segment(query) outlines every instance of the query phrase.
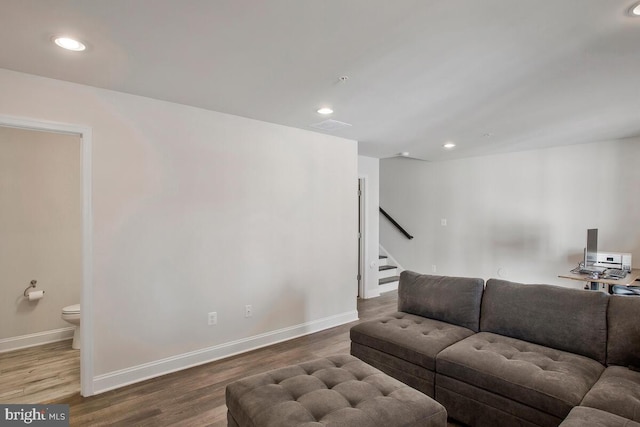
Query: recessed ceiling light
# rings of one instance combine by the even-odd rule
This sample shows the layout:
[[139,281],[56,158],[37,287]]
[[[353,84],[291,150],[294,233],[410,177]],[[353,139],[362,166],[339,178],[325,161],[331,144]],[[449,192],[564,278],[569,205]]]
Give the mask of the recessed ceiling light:
[[332,109],[328,107],[321,107],[323,108],[319,108],[317,111],[319,114],[326,115],[332,114],[334,112],[333,109]]
[[636,2],[629,10],[629,14],[632,16],[636,17],[640,17],[640,2]]
[[405,151],[406,152],[400,152],[399,155],[403,157],[407,157],[411,154],[410,153]]
[[83,43],[77,40],[71,38],[65,37],[55,37],[53,40],[56,45],[65,49],[73,51],[83,51],[87,48]]
[[451,142],[446,142],[448,143],[443,144],[443,148],[448,149],[452,149],[457,145]]

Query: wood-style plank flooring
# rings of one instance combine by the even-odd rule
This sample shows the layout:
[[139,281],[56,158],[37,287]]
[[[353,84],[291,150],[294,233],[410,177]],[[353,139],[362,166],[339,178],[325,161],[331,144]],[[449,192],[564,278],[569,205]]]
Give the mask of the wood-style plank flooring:
[[21,403],[26,404],[47,402],[72,396],[78,394],[80,390],[80,366],[79,351],[71,349],[71,339],[44,345],[0,353],[0,402],[6,404]]
[[[68,397],[47,399],[42,395],[42,403],[65,403],[70,405],[70,426],[77,426],[217,426],[226,426],[225,385],[241,378],[268,370],[338,353],[350,353],[349,330],[355,322],[221,360],[152,379],[87,398],[80,396],[79,391]],[[357,301],[360,321],[370,319],[396,310],[398,293],[392,291],[377,298]],[[458,425],[450,423],[451,427]]]

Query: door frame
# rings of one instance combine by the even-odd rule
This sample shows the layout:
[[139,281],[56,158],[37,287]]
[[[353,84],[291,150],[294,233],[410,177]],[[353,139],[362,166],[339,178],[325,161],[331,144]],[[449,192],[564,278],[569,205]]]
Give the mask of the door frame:
[[366,298],[366,287],[369,270],[367,266],[368,255],[367,250],[367,241],[368,237],[367,228],[367,205],[366,201],[367,195],[367,177],[359,176],[358,179],[358,234],[358,246],[359,248],[358,253],[359,257],[358,262],[358,271],[359,277],[357,298]]
[[81,266],[82,270],[81,295],[81,325],[80,332],[81,338],[80,361],[80,392],[82,396],[89,396],[94,394],[93,385],[94,370],[93,361],[93,321],[92,250],[92,188],[91,184],[92,178],[91,167],[92,127],[10,116],[0,114],[0,126],[23,129],[76,135],[80,136],[81,144],[80,164],[81,168],[82,233],[82,259]]

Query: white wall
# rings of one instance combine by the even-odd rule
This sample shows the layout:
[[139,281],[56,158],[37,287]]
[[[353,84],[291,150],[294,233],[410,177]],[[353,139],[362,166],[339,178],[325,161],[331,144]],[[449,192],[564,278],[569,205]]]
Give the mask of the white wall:
[[[356,319],[355,283],[357,215],[357,143],[349,140],[175,104],[7,71],[0,69],[0,114],[82,125],[92,128],[93,272],[92,284],[95,392],[154,375]],[[218,326],[207,326],[207,312],[218,312]],[[253,318],[244,318],[245,303],[253,305]]]
[[[409,241],[387,223],[381,221],[381,244],[394,255],[405,268],[429,274],[435,264],[438,274],[481,277],[485,279],[499,277],[521,282],[558,284],[570,287],[581,287],[580,283],[558,278],[557,275],[575,267],[582,257],[587,228],[599,228],[599,249],[632,253],[635,267],[640,266],[640,198],[636,197],[640,184],[640,138],[629,139],[432,163],[398,159],[382,160],[380,168],[380,204],[389,207],[395,217],[415,238]],[[447,226],[441,226],[441,219],[447,219]]]
[[[81,278],[81,212],[80,141],[78,136],[12,128],[0,126],[0,242],[0,347],[0,351],[18,348],[35,341],[34,333],[46,342],[60,335],[60,329],[71,328],[70,324],[61,319],[61,308],[80,302]],[[36,301],[30,301],[24,297],[24,291],[32,280],[37,280],[36,290],[45,290],[44,298]]]
[[365,256],[363,268],[365,281],[363,298],[372,298],[380,295],[378,288],[378,270],[379,240],[379,159],[363,156],[358,156],[358,176],[365,179],[365,232]]

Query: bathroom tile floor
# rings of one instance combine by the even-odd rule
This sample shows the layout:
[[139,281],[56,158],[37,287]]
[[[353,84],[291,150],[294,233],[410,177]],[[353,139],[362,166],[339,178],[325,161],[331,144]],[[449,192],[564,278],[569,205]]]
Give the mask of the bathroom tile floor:
[[33,347],[0,353],[0,403],[7,404],[14,404],[47,403],[80,393],[80,351],[71,349],[71,340],[66,340]]

